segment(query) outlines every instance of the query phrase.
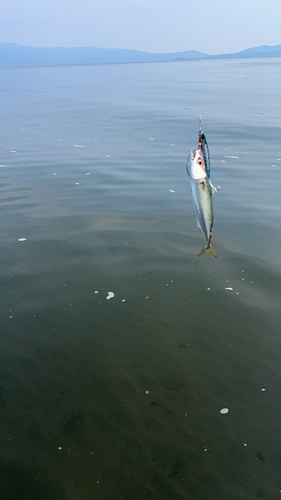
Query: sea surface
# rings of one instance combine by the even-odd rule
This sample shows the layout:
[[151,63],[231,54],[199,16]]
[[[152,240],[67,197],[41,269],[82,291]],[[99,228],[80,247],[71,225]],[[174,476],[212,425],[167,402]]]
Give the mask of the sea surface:
[[[281,120],[281,58],[237,60],[184,61],[161,63],[46,67],[0,68],[1,141],[0,156],[1,221],[0,256],[0,500],[236,500],[240,498],[273,500],[281,498]],[[215,220],[212,243],[218,259],[206,255],[196,258],[205,241],[197,226],[185,165],[189,150],[197,146],[200,111],[210,151],[212,183],[221,187],[214,200]]]

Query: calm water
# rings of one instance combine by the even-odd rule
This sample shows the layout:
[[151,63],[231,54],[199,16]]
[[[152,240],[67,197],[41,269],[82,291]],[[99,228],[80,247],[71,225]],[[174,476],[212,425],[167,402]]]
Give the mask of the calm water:
[[[281,59],[248,60],[0,69],[1,107],[1,223],[0,478],[0,500],[84,500],[156,499],[195,500],[280,499],[281,481],[281,342],[280,319],[281,281],[281,214],[280,209],[281,171]],[[185,165],[188,150],[196,146],[200,110],[210,148],[212,181],[222,187],[214,202],[215,220],[213,244],[218,260],[206,255],[196,260],[205,240],[197,228]],[[228,414],[220,414],[221,408],[229,408]]]

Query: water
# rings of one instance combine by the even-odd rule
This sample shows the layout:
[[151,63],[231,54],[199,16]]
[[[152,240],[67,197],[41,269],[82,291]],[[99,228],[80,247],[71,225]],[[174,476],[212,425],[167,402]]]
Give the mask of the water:
[[[280,322],[281,233],[280,196],[281,145],[280,140],[281,59],[241,60],[1,69],[1,268],[0,443],[1,499],[125,500],[130,499],[279,499],[281,487]],[[195,257],[205,244],[196,223],[185,166],[188,150],[196,146],[200,110],[210,148],[212,181],[222,188],[214,200],[215,222],[212,245],[219,258]]]

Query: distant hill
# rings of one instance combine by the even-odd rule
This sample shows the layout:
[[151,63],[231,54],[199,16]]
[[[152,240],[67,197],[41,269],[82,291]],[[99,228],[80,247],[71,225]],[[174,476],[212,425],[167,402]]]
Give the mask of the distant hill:
[[230,58],[265,57],[281,57],[281,45],[273,46],[264,46],[248,49],[232,54],[210,55],[193,50],[174,53],[151,53],[142,51],[123,49],[111,49],[91,47],[57,48],[39,48],[7,43],[0,43],[0,67],[19,66],[63,65],[76,64],[118,63],[139,62],[153,62],[181,60],[211,59]]
[[[16,44],[0,43],[0,66],[54,65],[77,64],[114,63],[141,62],[171,61],[177,59],[201,59],[201,53],[197,51],[188,51],[177,53],[165,53],[155,54],[141,51],[124,49],[112,49],[89,47],[59,48],[38,48],[20,45]],[[208,57],[204,53],[202,57]]]
[[209,56],[207,57],[216,58],[251,58],[274,57],[281,57],[281,45],[271,46],[264,45],[262,46],[253,48],[245,49],[239,52],[232,54],[226,54],[213,56]]

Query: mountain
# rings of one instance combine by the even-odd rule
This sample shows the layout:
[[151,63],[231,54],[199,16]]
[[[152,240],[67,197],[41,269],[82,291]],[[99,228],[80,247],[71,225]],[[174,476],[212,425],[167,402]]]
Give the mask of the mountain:
[[[177,53],[165,53],[155,54],[136,50],[120,49],[112,49],[89,47],[59,48],[39,48],[17,45],[19,44],[0,43],[0,66],[54,65],[75,64],[115,63],[140,62],[171,61],[177,59],[200,59],[201,53],[197,51],[189,51]],[[202,54],[203,57],[207,57],[207,54]]]
[[281,45],[271,46],[264,45],[262,46],[253,48],[245,49],[239,52],[232,54],[225,54],[213,56],[207,56],[210,58],[251,58],[274,57],[281,57]]
[[208,59],[235,58],[262,57],[281,57],[281,45],[273,46],[264,46],[248,49],[232,54],[210,55],[193,50],[174,53],[151,53],[137,50],[119,49],[111,49],[91,47],[83,47],[65,48],[61,47],[53,48],[39,48],[7,43],[0,43],[0,67],[19,66],[63,65],[68,64],[86,64],[109,63],[148,62],[153,62],[183,60]]

